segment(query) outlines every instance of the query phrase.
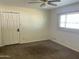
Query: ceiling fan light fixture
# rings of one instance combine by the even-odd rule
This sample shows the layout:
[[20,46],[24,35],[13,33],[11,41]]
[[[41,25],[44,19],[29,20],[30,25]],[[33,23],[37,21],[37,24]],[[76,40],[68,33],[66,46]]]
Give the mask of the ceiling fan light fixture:
[[29,3],[30,4],[31,3],[32,4],[36,3],[34,4],[38,3],[42,3],[40,6],[40,7],[45,8],[49,8],[47,7],[53,6],[54,7],[58,5],[53,2],[60,2],[60,0],[40,0],[40,2],[33,2],[33,1]]
[[40,7],[42,8],[49,8],[46,6],[47,5]]

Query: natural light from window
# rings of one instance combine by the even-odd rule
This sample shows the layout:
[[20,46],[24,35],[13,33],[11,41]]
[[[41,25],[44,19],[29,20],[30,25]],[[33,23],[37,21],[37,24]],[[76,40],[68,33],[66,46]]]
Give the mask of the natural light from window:
[[75,12],[77,13],[69,13],[60,15],[60,20],[59,27],[62,28],[75,29],[79,29],[79,12]]

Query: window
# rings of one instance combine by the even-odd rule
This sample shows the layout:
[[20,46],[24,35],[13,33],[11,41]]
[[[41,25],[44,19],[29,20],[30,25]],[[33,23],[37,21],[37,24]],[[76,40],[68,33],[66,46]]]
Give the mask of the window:
[[61,14],[60,16],[60,20],[59,27],[61,28],[74,29],[79,29],[79,12],[72,12],[74,13]]

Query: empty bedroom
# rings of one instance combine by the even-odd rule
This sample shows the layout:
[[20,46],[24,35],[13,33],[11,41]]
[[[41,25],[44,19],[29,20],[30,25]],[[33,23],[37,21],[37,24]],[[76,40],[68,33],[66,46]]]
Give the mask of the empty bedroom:
[[0,0],[0,59],[79,59],[79,0]]

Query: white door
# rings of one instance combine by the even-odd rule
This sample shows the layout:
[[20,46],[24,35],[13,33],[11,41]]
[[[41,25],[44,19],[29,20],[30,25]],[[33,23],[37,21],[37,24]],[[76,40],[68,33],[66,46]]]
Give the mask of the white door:
[[20,20],[19,15],[18,13],[3,13],[1,14],[2,16],[2,44],[6,45],[19,43],[19,18]]

